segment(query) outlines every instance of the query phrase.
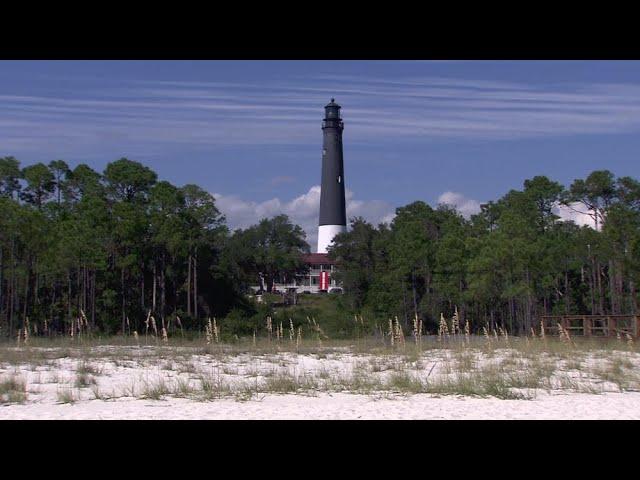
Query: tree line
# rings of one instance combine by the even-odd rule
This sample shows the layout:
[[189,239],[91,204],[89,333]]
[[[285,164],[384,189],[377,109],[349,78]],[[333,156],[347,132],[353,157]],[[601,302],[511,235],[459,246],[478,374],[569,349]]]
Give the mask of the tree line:
[[[494,328],[501,326],[511,332],[523,333],[538,325],[540,314],[638,314],[638,283],[640,279],[640,182],[630,177],[615,177],[609,170],[593,171],[586,179],[577,179],[567,188],[543,175],[525,181],[522,190],[512,190],[498,200],[482,205],[481,211],[467,220],[452,207],[440,205],[435,209],[420,201],[398,208],[393,223],[375,226],[360,218],[352,219],[350,231],[338,236],[329,254],[341,264],[339,275],[351,308],[374,318],[399,317],[408,326],[415,316],[435,330],[440,314],[451,315],[455,309],[477,329],[487,324]],[[559,205],[589,215],[595,228],[561,220],[557,214]]]
[[74,319],[83,318],[89,328],[106,333],[141,331],[143,322],[151,313],[161,323],[179,322],[187,328],[202,319],[211,316],[224,316],[234,308],[247,315],[254,313],[254,308],[244,295],[250,286],[264,281],[271,290],[274,278],[305,270],[299,255],[309,250],[303,231],[285,216],[263,219],[259,224],[244,230],[230,231],[211,194],[194,184],[177,187],[166,181],[159,181],[156,173],[142,164],[125,158],[109,163],[101,174],[83,163],[72,169],[62,160],[21,167],[17,158],[0,157],[0,334],[13,335],[28,322],[33,327],[61,333],[67,331]]
[[[262,326],[270,307],[253,303],[246,295],[256,284],[271,292],[276,281],[289,280],[306,269],[301,257],[310,250],[303,230],[284,215],[264,219],[249,228],[230,231],[211,194],[194,184],[176,187],[142,164],[125,158],[109,163],[101,174],[83,163],[72,169],[62,160],[22,167],[14,157],[0,158],[0,335],[12,336],[29,321],[31,326],[64,334],[76,318],[83,317],[90,328],[105,333],[140,332],[150,313],[161,323],[201,329],[203,320],[215,315],[232,331],[249,334]],[[441,312],[450,317],[455,309],[477,329],[483,325],[500,326],[514,333],[530,332],[542,314],[637,314],[640,276],[640,183],[631,177],[618,177],[606,171],[596,171],[566,187],[542,175],[525,181],[522,190],[512,190],[498,200],[482,205],[479,213],[467,219],[449,205],[433,208],[420,200],[398,208],[393,222],[375,226],[360,218],[352,219],[349,231],[337,237],[329,255],[339,262],[338,275],[345,292],[331,312],[337,331],[347,331],[355,313],[373,322],[397,316],[408,326],[417,315],[428,329],[436,330]],[[561,220],[557,214],[559,204],[591,216],[594,228]]]

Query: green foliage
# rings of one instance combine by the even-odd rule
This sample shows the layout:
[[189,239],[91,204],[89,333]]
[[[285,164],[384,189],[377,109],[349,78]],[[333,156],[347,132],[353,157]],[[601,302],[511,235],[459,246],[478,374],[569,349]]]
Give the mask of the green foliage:
[[21,198],[27,202],[32,204],[40,208],[53,192],[55,187],[54,175],[48,167],[42,163],[38,163],[24,168],[22,171],[22,176],[28,184],[20,193]]
[[137,162],[124,159],[108,164],[102,176],[83,163],[71,170],[63,160],[34,164],[21,170],[17,160],[7,157],[0,160],[0,326],[3,334],[12,336],[29,319],[30,325],[42,331],[46,322],[49,333],[68,334],[72,322],[84,315],[83,328],[108,332],[145,330],[144,320],[151,309],[159,327],[178,311],[183,312],[188,297],[191,308],[183,315],[188,325],[199,306],[197,316],[225,314],[230,308],[243,304],[229,276],[217,268],[226,233],[226,227],[211,195],[193,184],[178,188],[167,182],[157,182],[155,172]]
[[336,278],[350,293],[353,308],[362,308],[367,293],[373,281],[373,274],[375,270],[377,257],[376,253],[382,245],[376,241],[379,234],[375,228],[360,217],[352,219],[350,232],[339,234],[329,249],[329,255],[341,263],[340,271],[336,274]]
[[264,310],[268,311],[274,326],[282,324],[285,331],[285,337],[288,338],[289,324],[290,319],[296,329],[301,326],[305,338],[315,338],[319,335],[323,338],[321,332],[314,327],[313,319],[318,324],[322,332],[329,338],[353,338],[356,331],[356,325],[353,315],[343,302],[344,297],[340,295],[299,295],[298,304],[286,306],[277,302],[273,302],[253,318],[262,322],[262,331],[264,331]]
[[[307,336],[346,338],[388,329],[388,320],[397,316],[408,336],[416,316],[423,322],[423,331],[436,332],[441,313],[450,318],[457,309],[463,326],[470,319],[473,331],[479,332],[486,323],[522,333],[537,327],[540,314],[637,314],[640,277],[640,182],[630,177],[617,178],[609,171],[596,171],[566,188],[542,175],[525,181],[522,190],[511,190],[500,198],[481,206],[480,212],[468,219],[446,204],[433,208],[420,200],[399,208],[392,223],[375,226],[358,217],[351,220],[351,231],[338,236],[328,254],[338,262],[337,280],[343,283],[345,295],[300,295],[294,306],[278,295],[263,295],[261,304],[246,297],[250,287],[261,283],[271,293],[275,282],[286,282],[306,269],[300,256],[310,251],[303,230],[284,215],[263,219],[256,225],[230,233],[212,195],[195,185],[174,186],[143,165],[124,158],[108,164],[101,175],[82,163],[72,170],[63,159],[21,168],[15,157],[0,158],[0,332],[12,337],[28,324],[33,332],[53,334],[68,334],[81,317],[83,333],[152,333],[145,321],[152,314],[158,328],[202,331],[206,318],[215,316],[225,337],[264,334],[267,315],[277,325],[301,327]],[[591,216],[597,229],[561,220],[556,209],[560,203]]]
[[105,169],[104,176],[107,182],[109,191],[115,199],[131,201],[147,194],[151,186],[156,182],[157,176],[155,172],[137,162],[123,158],[109,164]]
[[19,180],[21,176],[21,173],[18,160],[13,157],[0,158],[0,196],[12,198],[16,192],[18,192],[20,188]]
[[[499,199],[481,206],[481,211],[467,220],[450,208],[441,206],[434,210],[423,202],[415,202],[397,209],[395,218],[389,227],[382,225],[376,228],[361,219],[353,219],[351,231],[338,237],[330,253],[341,265],[340,279],[344,282],[347,303],[352,313],[365,313],[381,325],[397,315],[407,330],[411,328],[414,316],[422,319],[426,330],[436,332],[440,313],[450,317],[456,307],[462,320],[470,320],[474,330],[478,331],[486,324],[504,327],[516,333],[528,332],[538,326],[540,314],[638,313],[638,294],[636,286],[640,280],[640,245],[640,183],[629,177],[616,178],[609,171],[596,171],[583,180],[577,179],[566,192],[560,184],[540,175],[525,181],[523,190],[512,190]],[[597,229],[560,220],[556,209],[561,203],[575,209],[579,206],[597,222]]]
[[309,246],[305,240],[306,235],[300,226],[292,224],[286,215],[279,215],[269,219],[262,219],[259,224],[244,230],[237,230],[229,240],[225,253],[224,263],[236,281],[246,290],[249,285],[259,285],[262,278],[267,292],[272,292],[274,282],[278,281],[285,282],[297,273],[302,273],[306,270],[302,259],[302,255],[309,252]]

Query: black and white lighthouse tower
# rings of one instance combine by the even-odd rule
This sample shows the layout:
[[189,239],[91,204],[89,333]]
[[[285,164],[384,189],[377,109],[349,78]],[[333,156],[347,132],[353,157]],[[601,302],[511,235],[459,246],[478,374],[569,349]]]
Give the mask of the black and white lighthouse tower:
[[332,98],[330,103],[325,106],[325,117],[322,124],[323,136],[322,165],[322,177],[319,222],[318,239],[318,253],[327,253],[327,249],[336,235],[346,231],[346,215],[344,177],[342,134],[344,127],[340,114],[340,107]]

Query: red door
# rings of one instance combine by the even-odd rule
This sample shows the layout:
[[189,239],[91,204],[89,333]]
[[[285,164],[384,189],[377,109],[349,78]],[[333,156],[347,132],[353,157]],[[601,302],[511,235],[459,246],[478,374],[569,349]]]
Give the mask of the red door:
[[320,272],[320,290],[325,291],[327,291],[329,287],[329,272],[325,271],[321,271],[323,272]]

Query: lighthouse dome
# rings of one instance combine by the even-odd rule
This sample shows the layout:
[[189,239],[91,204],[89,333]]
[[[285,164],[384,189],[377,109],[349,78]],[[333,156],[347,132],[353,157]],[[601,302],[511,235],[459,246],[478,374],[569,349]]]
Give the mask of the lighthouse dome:
[[340,114],[339,109],[340,111],[341,106],[336,103],[334,98],[332,98],[330,102],[325,107],[325,118],[328,119],[336,119],[340,118]]

